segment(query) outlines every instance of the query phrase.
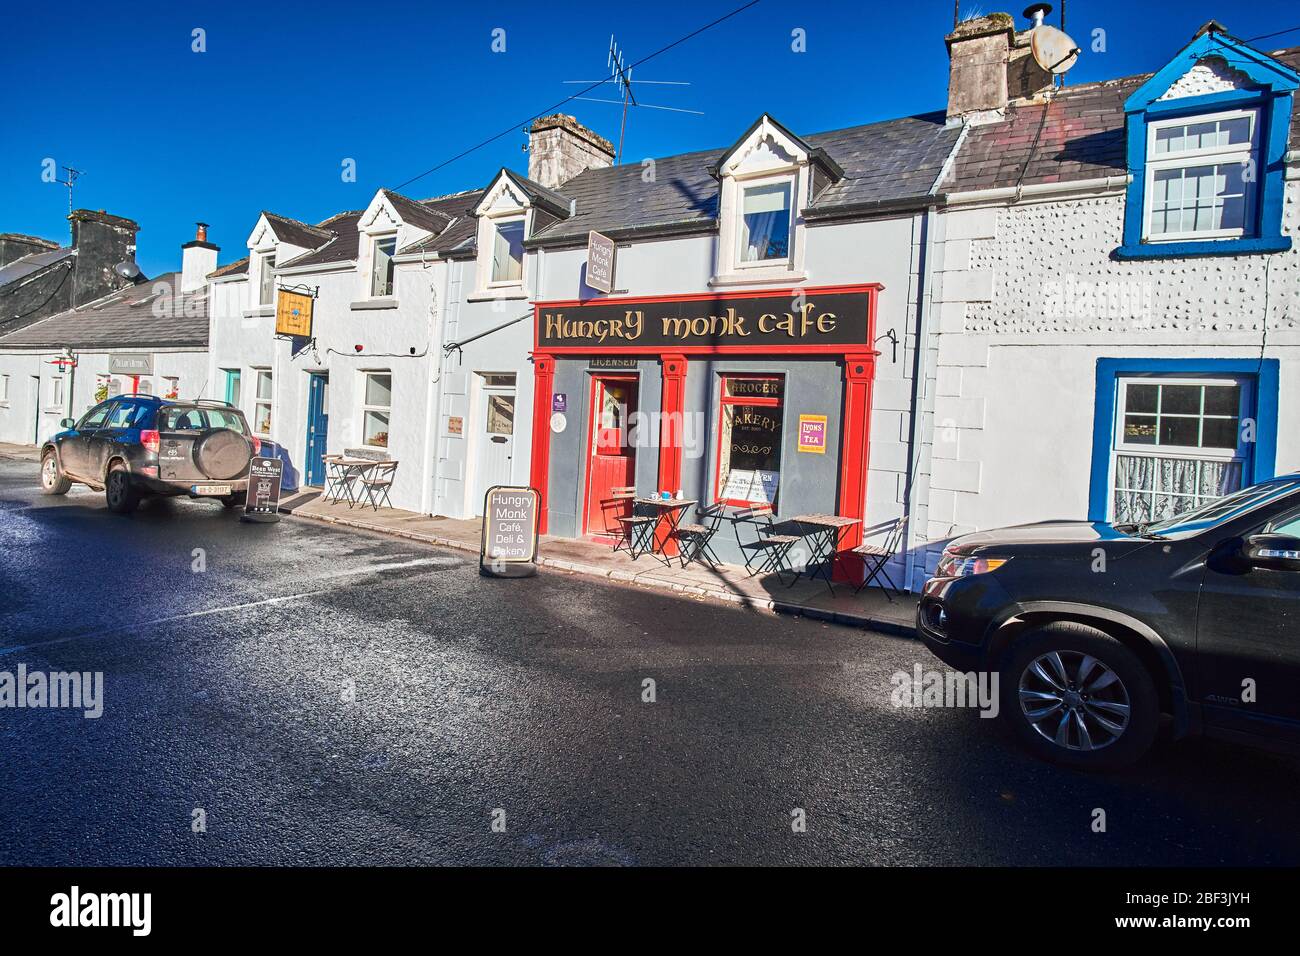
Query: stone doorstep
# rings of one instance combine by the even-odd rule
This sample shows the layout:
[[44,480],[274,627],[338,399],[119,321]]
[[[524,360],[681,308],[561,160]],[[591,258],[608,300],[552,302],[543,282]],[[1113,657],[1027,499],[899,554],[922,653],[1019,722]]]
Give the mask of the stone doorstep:
[[[595,565],[568,557],[538,556],[538,565],[549,569],[595,577],[698,597],[724,601],[775,614],[794,614],[844,625],[861,627],[901,636],[914,636],[914,628],[909,624],[872,614],[869,609],[856,609],[838,604],[848,597],[842,589],[838,599],[823,591],[814,601],[782,600],[746,578],[730,581],[725,571],[720,573],[735,590],[709,584],[706,577],[695,569],[683,569],[660,566],[639,571],[629,567]],[[400,525],[414,522],[411,517],[393,515],[388,521],[368,521],[351,514],[341,514],[299,508],[290,516],[310,519],[474,553],[480,550],[477,537],[471,540]],[[915,605],[913,597],[907,595],[895,601],[909,608]],[[412,516],[432,522],[428,516]]]

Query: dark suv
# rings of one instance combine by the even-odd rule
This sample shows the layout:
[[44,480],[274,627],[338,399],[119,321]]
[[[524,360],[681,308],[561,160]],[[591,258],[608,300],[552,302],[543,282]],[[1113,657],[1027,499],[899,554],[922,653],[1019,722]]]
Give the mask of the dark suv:
[[80,420],[63,419],[63,430],[45,442],[41,454],[41,479],[45,494],[64,495],[74,481],[105,491],[108,508],[117,513],[130,513],[144,496],[214,497],[230,508],[245,501],[250,459],[260,451],[260,440],[252,435],[242,411],[226,403],[212,400],[170,401],[143,394],[111,398],[91,408]]
[[941,660],[963,671],[995,670],[999,675],[1001,714],[1031,750],[1045,759],[1082,768],[1108,768],[1135,762],[1154,741],[1161,713],[1171,715],[1175,737],[1197,732],[1293,751],[1300,750],[1300,473],[1262,482],[1167,520],[1137,525],[1078,522],[1049,522],[963,536],[949,544],[918,605],[918,633]]

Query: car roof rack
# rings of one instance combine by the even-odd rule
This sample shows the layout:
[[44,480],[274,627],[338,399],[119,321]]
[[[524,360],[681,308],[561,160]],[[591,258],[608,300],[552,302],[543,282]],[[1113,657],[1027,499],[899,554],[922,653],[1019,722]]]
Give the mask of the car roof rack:
[[194,399],[178,399],[172,400],[179,403],[190,404],[202,406],[217,406],[233,408],[236,407],[233,403],[222,400],[207,398],[198,398]]

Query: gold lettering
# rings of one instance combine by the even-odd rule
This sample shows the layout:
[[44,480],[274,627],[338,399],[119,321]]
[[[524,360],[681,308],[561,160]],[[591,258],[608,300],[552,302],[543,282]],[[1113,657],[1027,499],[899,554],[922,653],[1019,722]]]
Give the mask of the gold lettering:
[[563,313],[546,313],[546,339],[563,337],[562,327],[563,319]]
[[817,328],[820,333],[829,333],[834,331],[836,327],[836,314],[827,312],[819,315],[817,319]]
[[640,337],[643,326],[644,313],[639,310],[636,311],[628,310],[625,315],[625,321],[631,331],[627,334],[627,339],[634,340]]
[[772,314],[762,314],[758,320],[758,326],[760,333],[767,334],[775,330],[770,327],[770,323],[776,322],[776,317]]
[[690,333],[690,320],[678,317],[662,317],[663,329],[663,333],[665,337],[686,338]]
[[809,318],[809,314],[815,307],[814,303],[805,301],[801,308],[800,313],[801,322],[799,334],[801,338],[806,336],[813,321]]

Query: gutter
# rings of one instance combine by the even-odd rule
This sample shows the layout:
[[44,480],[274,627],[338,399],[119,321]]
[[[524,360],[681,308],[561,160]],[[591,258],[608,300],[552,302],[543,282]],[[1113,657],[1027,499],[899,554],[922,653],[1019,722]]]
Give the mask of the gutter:
[[[895,213],[920,211],[944,205],[948,196],[936,191],[946,173],[951,157],[951,153],[930,191],[923,195],[820,207],[815,206],[807,207],[802,211],[803,218],[809,222],[861,217],[877,213]],[[962,142],[960,135],[957,142]]]
[[950,206],[989,202],[1005,202],[1016,203],[1023,199],[1056,197],[1072,194],[1104,194],[1122,191],[1132,180],[1131,174],[1125,173],[1112,176],[1052,183],[1041,183],[1009,187],[1001,187],[946,194],[946,203]]
[[[718,232],[718,222],[714,219],[703,220],[695,219],[670,223],[628,227],[607,231],[602,233],[615,242],[652,238],[679,236],[685,234],[712,234]],[[525,240],[523,244],[525,249],[577,247],[585,246],[587,237],[585,232],[580,235],[568,235],[551,238],[543,236]]]

